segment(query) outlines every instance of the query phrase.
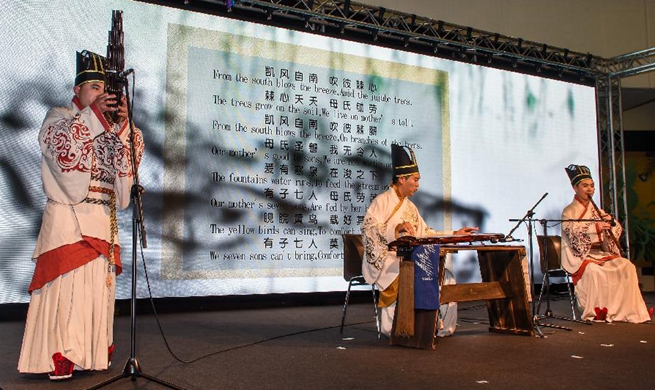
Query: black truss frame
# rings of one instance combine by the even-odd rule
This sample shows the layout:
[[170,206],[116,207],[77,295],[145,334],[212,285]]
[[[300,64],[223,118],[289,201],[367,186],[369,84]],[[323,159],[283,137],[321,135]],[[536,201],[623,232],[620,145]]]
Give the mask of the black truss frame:
[[[471,63],[596,87],[601,170],[601,199],[603,207],[623,221],[627,231],[628,222],[621,108],[621,78],[637,75],[655,70],[655,47],[606,59],[594,55],[464,26],[347,0],[136,0],[151,3],[317,34]],[[623,243],[629,257],[629,244],[625,234]]]

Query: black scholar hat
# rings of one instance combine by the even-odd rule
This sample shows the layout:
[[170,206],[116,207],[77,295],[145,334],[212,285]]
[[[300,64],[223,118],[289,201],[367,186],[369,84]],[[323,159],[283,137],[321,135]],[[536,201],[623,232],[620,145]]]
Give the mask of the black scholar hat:
[[[393,176],[398,177],[409,176],[413,174],[419,173],[419,169],[417,163],[413,150],[408,147],[404,147],[396,144],[391,144],[391,152],[393,171]],[[407,152],[409,149],[409,155]]]
[[565,169],[569,177],[572,186],[574,186],[584,179],[592,179],[591,175],[590,170],[587,166],[572,164],[565,168]]
[[105,82],[105,67],[106,59],[98,54],[85,50],[81,52],[77,52],[76,62],[77,66],[77,69],[75,81],[75,86],[79,86],[85,83],[92,82]]

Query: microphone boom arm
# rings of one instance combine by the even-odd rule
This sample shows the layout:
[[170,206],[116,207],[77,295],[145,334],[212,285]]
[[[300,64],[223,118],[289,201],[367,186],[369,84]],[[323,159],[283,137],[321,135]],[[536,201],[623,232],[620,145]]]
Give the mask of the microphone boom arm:
[[531,209],[527,211],[524,217],[522,217],[506,236],[504,240],[507,241],[513,241],[512,233],[528,218],[531,218],[534,214],[534,210],[548,194],[547,191],[534,205]]

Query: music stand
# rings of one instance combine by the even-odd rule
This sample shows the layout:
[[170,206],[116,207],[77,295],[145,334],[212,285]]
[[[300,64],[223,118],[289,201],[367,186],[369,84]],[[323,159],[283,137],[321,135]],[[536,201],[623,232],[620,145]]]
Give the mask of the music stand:
[[[541,326],[554,328],[564,330],[572,331],[572,328],[564,326],[538,322],[543,319],[555,319],[591,325],[591,322],[563,316],[555,316],[550,306],[550,281],[548,277],[544,278],[546,285],[546,310],[544,315],[537,314],[541,304],[540,300],[536,313],[534,313],[537,324]],[[586,221],[584,220],[549,220],[543,219],[538,221],[542,224],[544,233],[543,258],[541,261],[547,261],[548,257],[548,246],[545,239],[548,237],[548,222],[574,222]]]
[[130,104],[129,85],[127,78],[125,78],[126,100],[130,130],[131,156],[131,162],[133,169],[133,183],[130,195],[133,209],[132,228],[132,278],[131,301],[131,339],[130,356],[126,362],[122,373],[87,389],[88,390],[94,390],[99,389],[119,380],[128,377],[133,381],[140,377],[172,389],[181,390],[187,390],[187,389],[170,383],[156,377],[143,373],[136,355],[136,310],[137,288],[137,253],[138,237],[141,236],[144,249],[147,245],[146,240],[145,226],[143,220],[143,210],[141,194],[143,193],[143,188],[139,185],[138,172],[136,168],[136,160],[133,117]]

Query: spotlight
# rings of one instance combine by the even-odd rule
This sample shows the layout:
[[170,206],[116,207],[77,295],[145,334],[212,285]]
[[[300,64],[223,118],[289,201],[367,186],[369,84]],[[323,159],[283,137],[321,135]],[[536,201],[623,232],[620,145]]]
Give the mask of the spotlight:
[[440,35],[441,35],[445,32],[444,27],[444,22],[441,20],[438,21],[438,26],[437,30]]

